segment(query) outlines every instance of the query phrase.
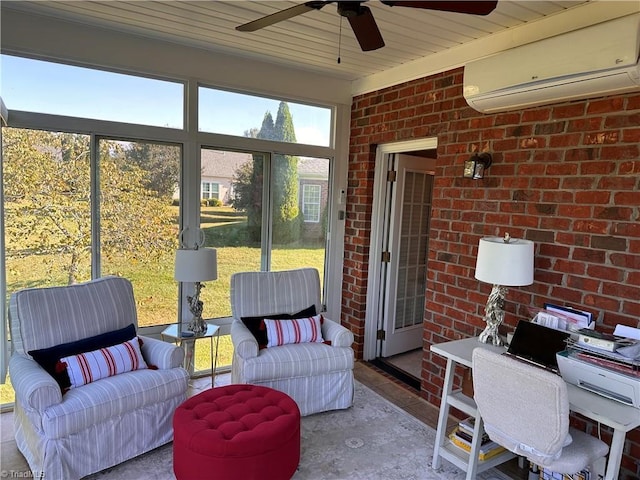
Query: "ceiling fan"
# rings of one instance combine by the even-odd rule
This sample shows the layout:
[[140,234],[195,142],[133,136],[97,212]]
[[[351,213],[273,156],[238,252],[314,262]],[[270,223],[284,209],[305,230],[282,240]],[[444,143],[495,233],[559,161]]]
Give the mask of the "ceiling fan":
[[[263,17],[236,27],[236,31],[251,32],[314,10],[320,10],[327,4],[336,3],[339,15],[347,18],[354,33],[363,51],[369,51],[379,49],[385,45],[384,41],[371,11],[368,7],[362,5],[367,0],[359,1],[309,1]],[[391,7],[395,6],[445,11],[478,15],[487,15],[496,8],[498,1],[401,1],[381,0],[381,3]]]

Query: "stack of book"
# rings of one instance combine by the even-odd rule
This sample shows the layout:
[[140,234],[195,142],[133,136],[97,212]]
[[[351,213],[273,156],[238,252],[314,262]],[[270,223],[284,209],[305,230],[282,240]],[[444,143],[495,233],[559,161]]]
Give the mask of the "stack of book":
[[[563,474],[556,472],[551,471],[547,468],[539,467],[535,470],[536,473],[531,473],[535,471],[530,468],[530,476],[528,477],[541,480],[593,480],[591,479],[596,476],[591,474],[588,469],[583,470],[580,472],[573,474]],[[599,480],[603,477],[598,476]]]
[[[474,418],[470,417],[460,422],[456,428],[449,434],[450,441],[456,446],[469,453],[471,449],[471,444],[473,440]],[[481,461],[487,460],[505,451],[506,449],[491,440],[486,433],[483,433],[478,459]]]

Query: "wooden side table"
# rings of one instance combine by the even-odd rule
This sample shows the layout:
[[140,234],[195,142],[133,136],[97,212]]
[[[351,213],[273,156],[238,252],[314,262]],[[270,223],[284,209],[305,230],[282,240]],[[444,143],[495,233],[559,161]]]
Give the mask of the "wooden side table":
[[[184,368],[193,375],[195,363],[195,342],[199,339],[208,338],[210,342],[211,368],[212,368],[211,378],[212,382],[212,389],[214,386],[219,343],[219,326],[214,325],[207,323],[207,328],[206,332],[200,335],[184,335],[185,332],[192,333],[187,330],[179,331],[179,324],[172,324],[160,333],[163,340],[166,338],[182,347],[185,351]],[[215,339],[215,356],[214,353],[214,337]]]

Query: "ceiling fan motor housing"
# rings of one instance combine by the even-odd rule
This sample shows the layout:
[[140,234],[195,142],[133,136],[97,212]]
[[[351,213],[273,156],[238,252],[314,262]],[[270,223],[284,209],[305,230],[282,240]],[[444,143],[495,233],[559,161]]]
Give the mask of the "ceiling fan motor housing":
[[349,18],[350,17],[354,17],[363,14],[363,9],[361,5],[362,2],[338,2],[337,9],[339,15]]

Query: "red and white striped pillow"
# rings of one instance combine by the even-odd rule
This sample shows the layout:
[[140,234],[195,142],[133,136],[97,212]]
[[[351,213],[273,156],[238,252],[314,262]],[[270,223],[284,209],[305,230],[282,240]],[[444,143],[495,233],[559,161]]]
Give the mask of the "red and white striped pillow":
[[134,338],[123,343],[114,346],[103,348],[93,351],[65,357],[60,359],[60,365],[66,368],[71,384],[72,389],[101,379],[130,371],[149,368],[142,355],[138,337]]
[[321,331],[322,315],[317,315],[312,317],[288,320],[266,319],[264,320],[267,332],[267,336],[268,340],[267,347],[281,346],[281,345],[301,343],[320,343],[324,342]]

